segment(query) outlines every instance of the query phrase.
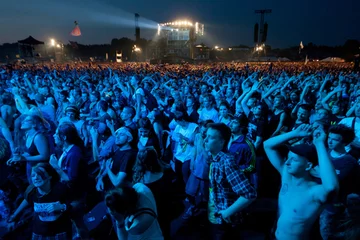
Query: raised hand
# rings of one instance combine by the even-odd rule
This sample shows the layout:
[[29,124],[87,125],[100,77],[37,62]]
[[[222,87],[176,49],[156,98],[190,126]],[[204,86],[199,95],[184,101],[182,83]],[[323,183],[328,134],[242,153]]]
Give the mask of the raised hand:
[[52,154],[50,157],[50,162],[49,162],[51,166],[55,169],[58,169],[59,167],[58,159],[56,158],[55,154]]
[[308,137],[312,135],[313,131],[313,129],[311,125],[307,124],[303,124],[301,125],[293,131],[299,136],[297,137]]
[[313,133],[313,144],[315,145],[320,144],[324,144],[326,140],[327,136],[325,132],[320,128],[316,129]]

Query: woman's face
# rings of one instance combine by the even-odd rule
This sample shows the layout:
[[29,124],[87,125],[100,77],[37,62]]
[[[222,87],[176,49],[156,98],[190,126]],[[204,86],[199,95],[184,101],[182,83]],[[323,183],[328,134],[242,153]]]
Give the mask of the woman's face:
[[139,136],[142,137],[148,137],[150,132],[148,129],[143,128],[139,128],[138,132],[139,130]]
[[67,113],[66,111],[66,115],[70,120],[71,121],[75,121],[75,113],[73,112],[68,111]]
[[296,93],[291,93],[290,98],[292,102],[294,102],[298,100],[298,97]]
[[226,106],[220,106],[219,112],[220,114],[220,116],[225,117],[227,116],[229,111],[228,110]]
[[51,177],[45,172],[45,176],[41,176],[41,175],[37,173],[37,171],[32,170],[31,177],[33,185],[38,188],[44,186],[44,184],[46,184],[49,180],[50,182]]
[[130,83],[132,86],[136,86],[137,84],[137,82],[136,78],[132,77],[131,76]]
[[56,131],[54,135],[53,134],[54,141],[57,146],[61,146],[63,143],[60,138],[59,133],[57,128]]

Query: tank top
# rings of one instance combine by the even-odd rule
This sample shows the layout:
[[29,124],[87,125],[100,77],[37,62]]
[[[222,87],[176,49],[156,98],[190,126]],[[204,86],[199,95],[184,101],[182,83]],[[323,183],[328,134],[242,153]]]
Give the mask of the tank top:
[[[143,208],[148,208],[152,209],[157,215],[157,212],[156,203],[153,195],[150,189],[143,184],[142,183],[138,183],[133,186],[133,187],[139,195],[139,198],[137,206],[138,209]],[[129,232],[128,233],[128,240],[162,240],[164,239],[157,219],[155,218],[151,225],[142,233],[138,235],[134,235]],[[131,225],[128,230],[128,228],[126,228],[127,231],[131,230]]]

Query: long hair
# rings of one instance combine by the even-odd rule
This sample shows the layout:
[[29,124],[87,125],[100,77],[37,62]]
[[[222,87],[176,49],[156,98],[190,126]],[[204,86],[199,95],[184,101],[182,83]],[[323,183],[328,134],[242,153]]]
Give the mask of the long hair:
[[154,137],[158,138],[157,137],[155,133],[155,131],[151,122],[149,119],[150,118],[145,117],[140,119],[139,119],[137,123],[138,127],[139,128],[143,128],[147,130],[149,130],[149,137]]
[[50,181],[52,186],[56,184],[56,183],[60,181],[60,177],[59,175],[53,167],[48,163],[39,163],[33,167],[32,170],[33,171],[40,175],[42,179],[46,179],[45,172],[51,177],[51,179]]
[[144,175],[146,171],[150,171],[152,173],[158,173],[162,172],[164,168],[164,164],[160,161],[157,153],[155,149],[151,147],[148,147],[138,152],[136,161],[133,168],[134,173],[133,176],[133,183],[137,183],[142,181],[143,180]]
[[66,141],[70,144],[73,144],[77,146],[78,147],[83,148],[84,144],[83,140],[80,137],[74,124],[67,122],[63,122],[65,123],[60,124],[58,128],[58,132],[59,136],[63,138],[66,137]]
[[28,116],[32,117],[31,118],[34,125],[35,123],[35,130],[40,133],[47,134],[49,133],[51,129],[50,128],[50,124],[43,118],[38,115],[34,114]]

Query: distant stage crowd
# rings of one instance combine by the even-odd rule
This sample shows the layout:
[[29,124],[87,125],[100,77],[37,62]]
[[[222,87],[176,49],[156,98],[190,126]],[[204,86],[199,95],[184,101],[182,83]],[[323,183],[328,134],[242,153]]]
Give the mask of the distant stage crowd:
[[335,239],[360,240],[360,75],[351,63],[310,63],[216,63],[210,64],[152,65],[145,63],[109,63],[29,64],[5,65],[0,67],[1,116],[0,123],[0,238],[45,240],[82,239],[262,239],[294,240],[315,239],[331,240]]

